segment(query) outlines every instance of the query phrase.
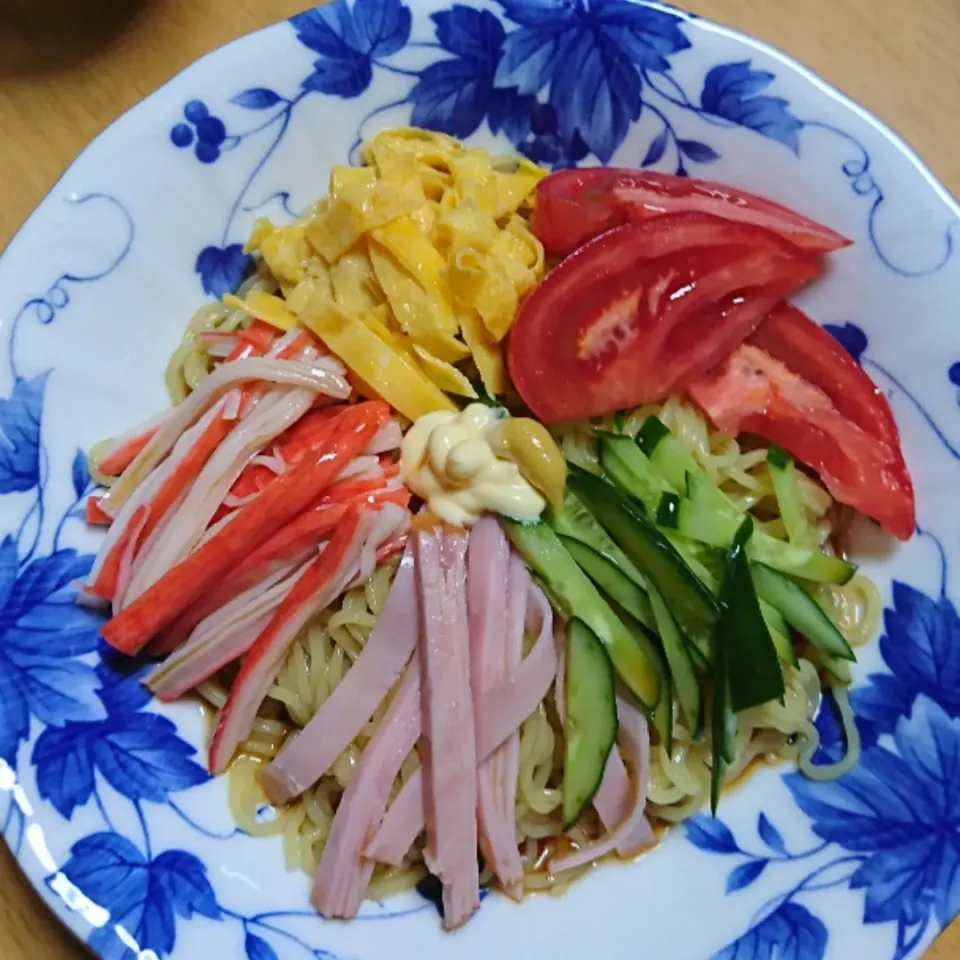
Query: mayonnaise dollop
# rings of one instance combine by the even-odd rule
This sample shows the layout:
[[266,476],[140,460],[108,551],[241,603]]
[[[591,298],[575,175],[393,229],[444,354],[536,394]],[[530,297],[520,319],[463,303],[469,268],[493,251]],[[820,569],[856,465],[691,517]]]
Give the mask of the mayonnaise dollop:
[[439,411],[421,416],[408,430],[401,444],[401,472],[408,487],[425,501],[429,509],[444,521],[460,526],[471,526],[484,512],[493,512],[524,521],[535,521],[545,509],[546,500],[522,475],[516,462],[498,456],[497,430],[507,415],[504,411],[475,402],[459,413]]

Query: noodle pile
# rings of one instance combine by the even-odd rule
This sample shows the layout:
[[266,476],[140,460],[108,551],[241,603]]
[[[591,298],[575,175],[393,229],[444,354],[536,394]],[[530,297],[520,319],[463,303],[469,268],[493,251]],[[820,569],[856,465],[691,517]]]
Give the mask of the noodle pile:
[[[395,562],[381,566],[367,584],[353,589],[302,631],[269,695],[254,733],[229,773],[230,806],[239,827],[252,836],[282,836],[287,866],[313,875],[320,860],[336,808],[361,753],[387,709],[389,697],[361,733],[317,785],[286,807],[272,808],[256,779],[260,764],[274,758],[288,738],[305,725],[347,672],[362,650],[385,603],[396,567]],[[573,830],[563,835],[561,816],[563,734],[552,692],[521,727],[519,784],[516,814],[517,839],[526,873],[525,890],[562,894],[585,868],[554,878],[544,866],[554,852],[594,840],[602,828],[591,812]],[[713,429],[699,411],[684,399],[672,398],[664,404],[637,409],[616,425],[620,431],[634,436],[648,415],[657,414],[726,494],[745,509],[753,509],[760,525],[773,536],[784,537],[766,464],[767,449],[743,449],[737,441]],[[812,721],[823,695],[820,664],[814,648],[803,648],[797,667],[784,666],[786,692],[783,703],[772,702],[739,714],[735,761],[727,770],[727,783],[744,775],[756,761],[771,763],[809,759],[818,742]],[[711,751],[709,725],[695,742],[675,706],[673,755],[656,740],[652,751],[648,813],[665,824],[677,823],[702,809],[709,800]],[[874,584],[859,574],[843,587],[821,587],[818,596],[852,646],[861,645],[875,635],[882,606]],[[426,874],[420,839],[399,867],[379,866],[369,892],[374,898],[412,887]],[[816,481],[798,472],[803,504],[825,550],[830,550],[832,500]],[[611,418],[598,423],[576,424],[558,431],[565,455],[587,469],[597,461],[591,428],[614,426]],[[198,691],[214,709],[224,703],[229,676],[204,686]],[[419,763],[414,756],[407,759],[393,788],[391,800]],[[856,762],[856,750],[849,750],[844,767]],[[843,710],[842,687],[838,687],[837,701]]]
[[[228,772],[231,811],[239,827],[251,836],[282,836],[287,867],[314,875],[329,836],[334,814],[360,757],[389,707],[389,696],[354,741],[316,785],[285,807],[271,807],[258,782],[258,772],[316,713],[360,655],[384,606],[398,565],[396,561],[381,565],[365,585],[353,588],[301,630],[259,714],[255,730]],[[767,448],[745,445],[713,428],[702,413],[685,399],[672,398],[661,404],[644,406],[626,415],[570,424],[555,430],[567,459],[585,469],[598,471],[594,427],[636,436],[648,416],[656,414],[720,489],[770,536],[786,539],[767,465]],[[537,710],[522,724],[515,832],[525,867],[525,889],[560,893],[588,867],[554,878],[544,867],[551,856],[595,839],[602,829],[591,808],[572,831],[563,834],[561,811],[563,733],[552,689]],[[826,671],[816,651],[810,646],[800,649],[798,665],[784,667],[785,698],[738,714],[734,761],[726,772],[728,782],[742,776],[755,761],[794,760],[807,772],[818,741],[812,721],[820,705]],[[250,326],[254,317],[236,304],[253,293],[285,295],[293,290],[290,276],[278,283],[261,248],[255,272],[227,302],[206,305],[196,312],[166,368],[166,384],[174,405],[180,403],[216,365],[204,334],[231,333]],[[665,824],[678,822],[703,808],[710,796],[712,742],[709,725],[695,741],[675,706],[672,755],[653,733],[648,813]],[[852,646],[862,645],[876,634],[882,607],[875,585],[859,574],[843,587],[818,586],[817,598]],[[833,552],[833,537],[843,519],[830,496],[817,481],[798,470],[799,495],[809,524],[823,550]],[[413,886],[426,875],[420,838],[399,867],[378,866],[369,893],[376,898]],[[841,677],[836,678],[836,697],[849,737],[850,749],[841,766],[810,775],[836,776],[857,761],[857,743]],[[233,675],[227,671],[197,689],[214,710],[223,706]],[[498,345],[483,354],[467,339],[485,386],[499,386],[482,357],[499,362]],[[445,198],[455,177],[441,164],[420,171]],[[108,487],[114,481],[97,468],[110,441],[90,451],[90,473],[96,482]],[[391,801],[419,764],[415,751],[405,762],[393,787]],[[530,232],[514,207],[507,209],[516,232]],[[449,212],[434,197],[431,216]],[[407,334],[401,330],[388,330],[392,342]],[[438,362],[423,367],[436,378]],[[306,219],[288,228],[303,231]],[[315,220],[324,212],[319,206],[312,212]],[[515,175],[492,172],[502,179]]]

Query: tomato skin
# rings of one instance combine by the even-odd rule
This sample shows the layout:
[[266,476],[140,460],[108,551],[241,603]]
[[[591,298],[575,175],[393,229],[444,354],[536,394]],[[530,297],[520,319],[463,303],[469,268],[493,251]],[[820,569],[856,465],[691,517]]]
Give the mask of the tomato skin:
[[734,436],[742,432],[752,433],[789,451],[795,458],[817,472],[834,498],[877,520],[887,531],[906,541],[915,530],[915,507],[913,486],[898,446],[893,446],[865,431],[841,413],[826,394],[789,370],[785,365],[751,344],[744,344],[721,364],[690,387],[688,392],[718,428]]
[[532,226],[547,252],[555,256],[565,256],[604,231],[632,222],[638,222],[671,213],[688,212],[709,214],[733,221],[761,226],[812,252],[825,253],[850,245],[851,241],[830,228],[772,201],[720,183],[661,173],[625,168],[601,167],[557,171],[539,182]]
[[613,229],[589,243],[561,263],[523,302],[509,336],[507,358],[514,386],[534,414],[546,422],[595,416],[667,397],[710,368],[751,334],[775,304],[821,271],[819,259],[763,229],[702,214],[676,214]]
[[900,437],[891,409],[884,394],[836,339],[799,309],[789,304],[781,304],[768,316],[749,341],[785,365],[794,373],[826,394],[840,413],[865,431],[900,451]]

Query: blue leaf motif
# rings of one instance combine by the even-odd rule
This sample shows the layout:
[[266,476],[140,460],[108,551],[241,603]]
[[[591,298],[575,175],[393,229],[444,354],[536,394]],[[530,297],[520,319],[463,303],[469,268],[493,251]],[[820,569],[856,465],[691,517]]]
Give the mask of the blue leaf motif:
[[0,757],[12,766],[16,766],[16,755],[19,745],[29,735],[30,715],[25,698],[19,688],[19,673],[8,660],[0,657]]
[[641,107],[641,80],[631,60],[612,41],[596,39],[589,33],[583,33],[564,50],[565,69],[553,80],[549,99],[557,112],[561,136],[569,140],[578,132],[593,153],[604,163],[608,162],[626,135],[630,122],[639,119]]
[[48,727],[43,731],[34,747],[31,760],[36,770],[37,785],[40,797],[52,803],[61,816],[69,820],[76,808],[84,806],[90,800],[94,787],[94,772],[88,748],[88,724],[69,724],[62,728]]
[[205,770],[190,758],[197,752],[193,747],[177,736],[175,724],[157,714],[141,713],[112,717],[90,730],[89,746],[92,762],[117,791],[131,799],[165,802],[170,794],[204,783],[210,777]]
[[750,885],[762,874],[769,862],[767,859],[755,859],[741,865],[731,872],[726,883],[726,893],[729,894],[740,890]]
[[478,11],[462,5],[456,5],[451,9],[433,15],[438,42],[457,57],[436,62],[423,70],[408,99],[414,104],[410,122],[415,126],[429,127],[462,138],[475,132],[496,102],[500,112],[495,120],[491,116],[491,130],[498,122],[506,125],[510,120],[509,92],[504,90],[498,98],[493,90],[493,79],[500,58],[505,32],[499,20],[490,11]]
[[563,55],[568,44],[568,33],[563,23],[540,29],[520,29],[509,34],[504,44],[503,56],[498,66],[494,81],[495,85],[500,88],[515,87],[520,94],[528,95],[536,93],[551,83],[555,71],[563,59]]
[[770,849],[781,854],[786,854],[786,849],[783,837],[780,832],[767,817],[765,813],[760,813],[758,820],[758,834],[765,845]]
[[181,851],[166,851],[149,863],[130,841],[113,832],[104,832],[84,838],[75,844],[63,872],[85,895],[110,912],[110,922],[92,934],[88,942],[99,955],[114,960],[129,956],[129,948],[115,933],[121,927],[141,951],[151,951],[161,958],[170,954],[176,943],[176,914],[188,919],[198,913],[216,920],[221,914],[203,864],[192,855]]
[[651,143],[645,156],[641,164],[642,167],[648,167],[657,164],[663,157],[668,141],[668,132],[665,128]]
[[960,906],[960,888],[951,880],[960,868],[960,852],[955,841],[960,824],[960,720],[948,716],[939,705],[925,696],[917,697],[911,714],[900,719],[892,735],[896,752],[878,744],[864,751],[859,765],[838,781],[815,784],[794,773],[785,779],[799,806],[812,820],[815,834],[863,857],[863,862],[850,881],[851,888],[866,890],[864,917],[866,923],[897,921],[913,925],[927,918],[932,906],[941,925],[948,922]]
[[509,19],[522,26],[533,28],[541,28],[562,23],[575,13],[577,6],[576,0],[498,0],[499,5]]
[[231,98],[230,102],[247,109],[256,110],[266,110],[281,102],[283,98],[274,91],[268,88],[259,87],[247,89]]
[[420,78],[409,96],[414,105],[411,114],[411,124],[416,127],[432,128],[456,137],[464,138],[476,131],[484,119],[487,105],[483,90],[477,82],[476,74],[472,66],[464,60],[444,60],[430,65],[420,74]]
[[347,99],[358,96],[364,92],[372,80],[372,67],[370,59],[354,51],[350,51],[343,58],[316,61],[313,74],[303,81],[302,85],[305,90],[336,96]]
[[278,956],[271,946],[264,940],[252,934],[248,933],[245,939],[245,952],[248,960],[278,960]]
[[[20,574],[13,584],[0,615],[0,623],[8,627],[43,604],[47,600],[55,597],[75,580],[85,577],[92,565],[93,558],[89,555],[82,555],[71,549],[65,549],[32,561]],[[51,652],[47,640],[24,638],[21,647],[39,652]],[[58,610],[53,621],[45,625],[48,629],[60,628],[59,615],[64,611]],[[82,650],[61,651],[61,655],[72,656],[82,652],[89,652],[94,647],[87,647]],[[42,625],[31,619],[27,626],[29,630],[36,630]],[[84,622],[92,622],[95,618],[91,617]],[[0,564],[3,570],[7,569],[4,564]],[[73,600],[73,593],[68,599]]]
[[385,57],[397,52],[405,46],[410,36],[412,18],[410,10],[398,0],[356,0],[353,11],[362,51],[373,57]]
[[352,8],[343,0],[296,15],[290,21],[302,43],[322,56],[314,64],[314,72],[302,83],[303,89],[348,98],[356,97],[366,90],[372,80],[372,58],[387,56],[400,50],[408,41],[411,27],[411,11],[398,0],[357,0]]
[[719,159],[719,155],[708,145],[699,141],[687,139],[677,140],[677,145],[680,150],[686,157],[695,162],[702,163],[709,163]]
[[77,499],[81,498],[89,487],[90,481],[90,477],[87,464],[87,458],[83,451],[78,448],[75,454],[71,470],[71,475],[74,489]]
[[129,840],[114,832],[101,832],[81,839],[71,848],[71,856],[63,868],[63,873],[91,900],[109,909],[126,908],[146,895],[146,862],[140,852]]
[[683,822],[687,839],[700,849],[712,853],[728,854],[739,853],[740,849],[731,831],[719,820],[703,814],[698,814]]
[[605,32],[641,71],[667,72],[670,68],[669,56],[690,48],[690,42],[681,29],[683,21],[678,17],[665,11],[643,6],[627,0],[594,0],[593,7],[597,22]]
[[848,322],[841,325],[825,324],[824,328],[846,349],[857,362],[861,362],[861,357],[868,344],[867,336],[862,329],[855,324]]
[[532,95],[549,88],[549,102],[556,114],[561,141],[572,145],[576,136],[603,162],[607,162],[624,139],[630,123],[640,116],[643,75],[669,69],[668,56],[690,46],[682,31],[680,19],[667,12],[619,0],[596,0],[591,4],[557,2],[535,3],[524,0],[499,0],[507,16],[521,26],[507,36],[495,78],[497,88],[515,87],[520,95]]
[[825,925],[807,909],[795,903],[789,902],[781,906],[741,937],[713,956],[710,960],[768,960],[773,957],[783,960],[821,960],[825,956],[828,934]]
[[30,490],[38,484],[40,465],[40,432],[45,388],[48,374],[43,374],[30,380],[20,377],[16,379],[9,399],[0,399],[0,494]]
[[449,10],[433,14],[431,18],[435,24],[437,40],[444,49],[457,56],[471,61],[487,72],[496,71],[506,33],[500,20],[488,11],[479,11],[467,6],[456,4]]
[[919,695],[928,696],[952,717],[960,717],[960,619],[951,601],[945,597],[935,600],[899,581],[893,584],[893,607],[884,611],[884,632],[880,639],[880,650],[892,674],[871,674],[868,685],[853,691],[852,699],[855,709],[884,733],[892,733],[900,716],[910,711],[897,710],[897,705],[909,704]]
[[220,918],[221,913],[215,894],[208,878],[206,868],[197,857],[182,850],[169,850],[159,855],[153,862],[151,868],[151,879],[179,915],[186,919],[201,915],[215,920]]
[[199,274],[205,293],[218,299],[229,293],[234,292],[240,285],[252,266],[252,258],[243,252],[242,244],[231,244],[224,248],[209,245],[203,249],[198,256],[195,265],[195,271]]
[[312,50],[327,58],[336,59],[345,58],[359,46],[350,11],[344,0],[338,1],[306,11],[291,18],[290,22],[297,34],[299,41]]
[[141,681],[153,668],[152,664],[142,662],[111,653],[101,653],[101,660],[95,669],[100,683],[99,698],[110,715],[135,713],[149,703],[153,697]]
[[804,124],[790,112],[788,102],[781,98],[758,94],[774,80],[773,74],[751,68],[751,61],[720,64],[710,70],[705,79],[701,97],[701,106],[706,112],[751,129],[767,137],[777,140],[795,151],[799,149],[798,132]]
[[70,722],[95,720],[106,712],[96,695],[99,684],[95,673],[91,667],[83,663],[37,655],[26,655],[12,649],[5,656],[18,673],[16,682],[29,712],[46,725],[60,725]]
[[71,580],[86,575],[92,559],[67,549],[32,561],[18,574],[17,546],[10,536],[0,542],[0,715],[0,756],[12,763],[18,744],[28,736],[30,715],[49,725],[60,726],[73,721],[99,720],[105,712],[96,695],[99,682],[91,666],[69,659],[96,649],[100,618],[75,604]]

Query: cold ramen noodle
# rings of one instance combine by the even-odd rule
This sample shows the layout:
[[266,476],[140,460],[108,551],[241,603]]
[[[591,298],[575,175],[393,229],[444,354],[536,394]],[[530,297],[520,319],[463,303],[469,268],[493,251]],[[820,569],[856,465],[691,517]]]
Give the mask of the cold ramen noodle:
[[[459,926],[476,910],[482,883],[518,899],[532,889],[560,890],[603,857],[634,857],[655,843],[654,824],[675,822],[720,799],[721,790],[757,759],[789,760],[810,776],[830,779],[857,762],[858,744],[846,697],[855,648],[874,636],[880,607],[877,592],[846,556],[850,518],[857,510],[903,540],[914,531],[913,492],[889,405],[854,360],[787,298],[821,274],[825,257],[849,242],[830,229],[768,201],[720,185],[619,168],[548,172],[516,157],[497,157],[428,131],[387,129],[362,148],[364,166],[333,168],[328,194],[293,224],[258,221],[248,243],[256,268],[235,293],[197,311],[166,371],[173,408],[92,452],[91,470],[104,487],[87,502],[88,521],[107,530],[82,600],[109,609],[102,637],[120,652],[156,661],[145,683],[163,701],[197,692],[212,709],[209,769],[228,778],[232,813],[247,834],[281,836],[289,866],[314,876],[313,903],[324,917],[352,918],[365,900],[434,877],[446,927]],[[835,700],[846,723],[847,756],[833,767],[814,766],[814,716],[825,693]]]

